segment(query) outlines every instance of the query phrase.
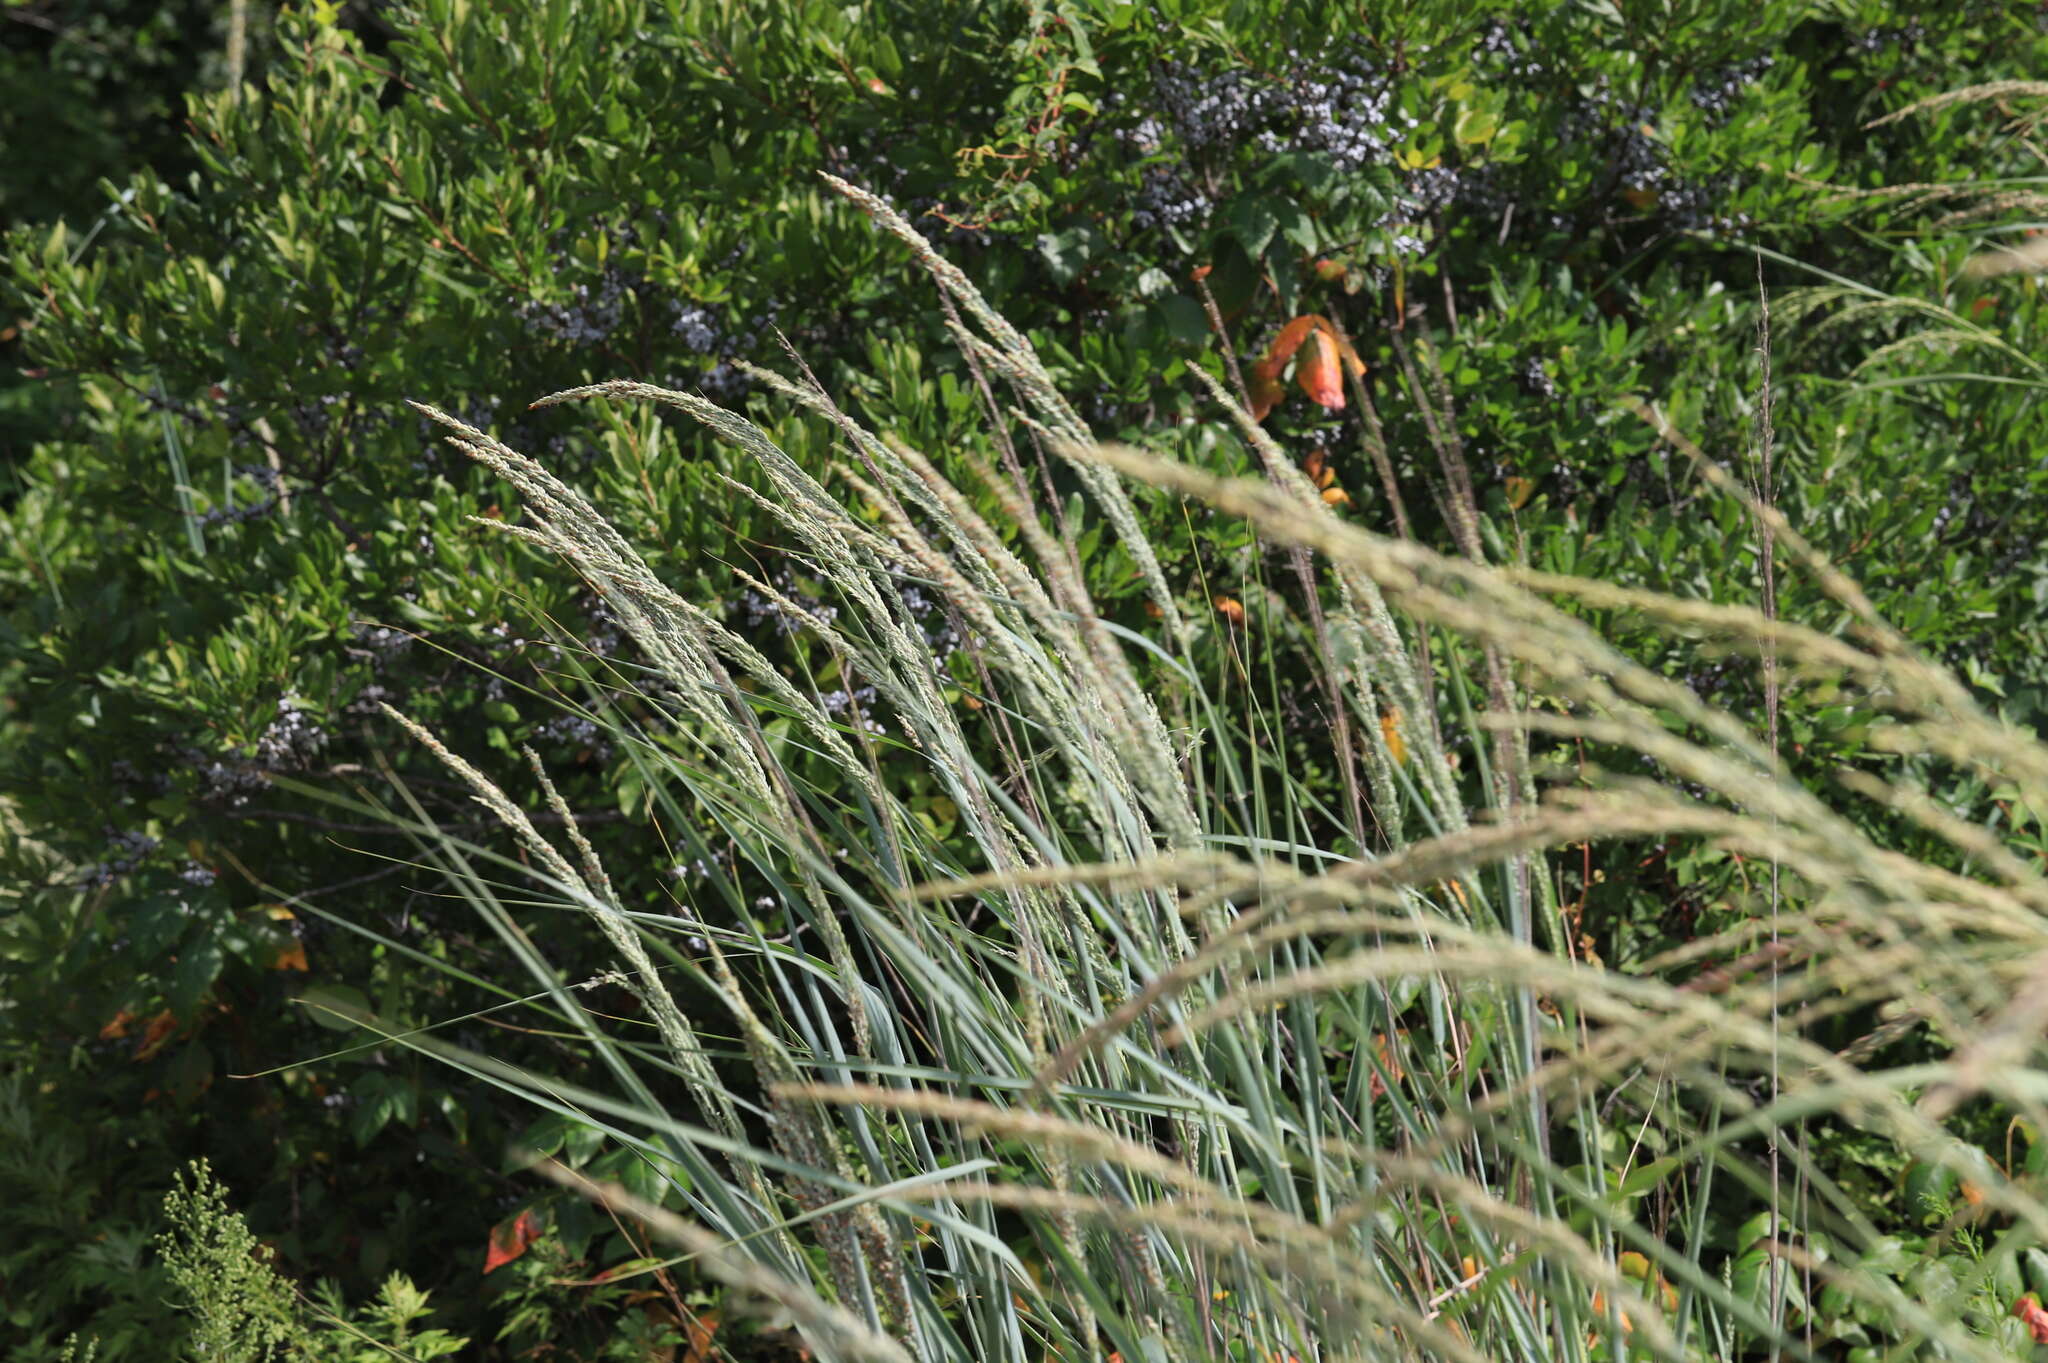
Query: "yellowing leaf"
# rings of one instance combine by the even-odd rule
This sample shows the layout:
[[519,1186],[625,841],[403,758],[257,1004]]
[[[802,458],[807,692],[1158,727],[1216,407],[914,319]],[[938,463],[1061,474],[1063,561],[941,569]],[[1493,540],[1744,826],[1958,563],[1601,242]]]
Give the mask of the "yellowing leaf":
[[1454,135],[1457,141],[1466,144],[1482,144],[1490,140],[1498,130],[1498,118],[1491,113],[1479,110],[1467,109],[1458,114],[1454,128]]
[[1515,509],[1519,509],[1525,505],[1533,495],[1536,486],[1534,480],[1518,476],[1509,476],[1504,481],[1504,487],[1509,505]]

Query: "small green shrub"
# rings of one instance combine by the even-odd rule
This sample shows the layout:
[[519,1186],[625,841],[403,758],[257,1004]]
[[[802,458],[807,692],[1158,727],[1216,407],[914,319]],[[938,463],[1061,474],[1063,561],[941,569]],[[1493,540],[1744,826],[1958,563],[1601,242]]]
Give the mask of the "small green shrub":
[[180,1173],[163,1209],[170,1227],[158,1238],[167,1273],[194,1320],[187,1349],[194,1358],[227,1360],[231,1363],[264,1363],[283,1356],[299,1336],[296,1299],[240,1216],[228,1209],[225,1189],[213,1179],[209,1167],[202,1163]]
[[420,1324],[430,1313],[427,1297],[398,1272],[387,1277],[376,1300],[351,1313],[333,1282],[321,1283],[310,1298],[302,1297],[274,1267],[274,1252],[255,1238],[203,1161],[180,1172],[163,1208],[169,1227],[158,1238],[168,1277],[192,1323],[182,1356],[197,1360],[225,1360],[229,1363],[266,1363],[270,1360],[303,1359],[321,1363],[379,1363],[396,1358],[418,1363],[460,1352],[469,1341]]

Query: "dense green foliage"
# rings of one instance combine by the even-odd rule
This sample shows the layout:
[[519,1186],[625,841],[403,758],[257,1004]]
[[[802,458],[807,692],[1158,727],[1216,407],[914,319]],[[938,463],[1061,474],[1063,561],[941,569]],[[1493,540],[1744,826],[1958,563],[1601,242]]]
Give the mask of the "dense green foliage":
[[[329,6],[263,25],[263,92],[195,98],[189,143],[161,146],[147,82],[117,81],[133,109],[86,96],[102,76],[72,55],[49,123],[134,138],[131,150],[70,151],[9,214],[8,277],[40,438],[12,463],[0,540],[0,836],[7,838],[0,1063],[37,1077],[24,1117],[106,1196],[109,1224],[144,1226],[176,1156],[211,1152],[288,1265],[368,1288],[400,1266],[459,1314],[457,1333],[599,1350],[611,1312],[538,1282],[514,1286],[489,1324],[474,1301],[484,1233],[526,1194],[500,1156],[531,1115],[481,1084],[391,1049],[345,1051],[305,991],[414,1026],[500,1001],[510,953],[395,862],[408,845],[293,788],[342,788],[394,763],[436,821],[479,838],[489,821],[394,734],[376,706],[393,703],[475,753],[537,747],[634,908],[660,908],[696,857],[651,853],[646,817],[662,796],[637,756],[556,698],[601,705],[585,674],[621,642],[599,601],[465,522],[512,509],[502,482],[449,458],[401,401],[429,397],[574,478],[683,596],[713,603],[855,718],[864,700],[734,569],[807,597],[817,585],[774,553],[781,529],[727,489],[710,443],[645,413],[605,410],[599,426],[520,404],[583,381],[634,377],[749,402],[735,359],[780,360],[779,330],[849,409],[944,461],[981,427],[979,388],[911,264],[815,182],[824,168],[890,195],[1039,347],[1098,434],[1137,436],[1198,461],[1246,466],[1187,367],[1226,374],[1204,287],[1244,368],[1291,316],[1321,312],[1350,334],[1414,534],[1448,544],[1442,477],[1423,417],[1440,367],[1495,557],[1722,601],[1756,601],[1759,570],[1739,507],[1701,494],[1683,458],[1616,400],[1651,396],[1716,456],[1734,458],[1755,419],[1758,266],[1774,300],[1776,500],[1912,636],[2029,718],[2043,705],[2043,470],[2033,449],[2037,304],[2030,281],[1971,282],[1959,263],[2037,208],[2023,93],[1867,124],[1929,95],[2037,71],[2047,46],[2031,6],[1843,4],[1424,5],[1379,18],[1266,3],[834,4],[444,3],[381,9],[367,37]],[[1747,914],[1727,858],[1677,844],[1562,877],[1592,945],[1622,964]],[[1236,522],[1160,505],[1146,526],[1211,674],[1228,678],[1235,636],[1217,597],[1284,621],[1303,603],[1287,558]],[[1298,633],[1278,628],[1279,746],[1324,796],[1295,831],[1323,846],[1358,848]],[[1301,448],[1323,447],[1358,519],[1393,525],[1358,401],[1334,413],[1294,392],[1267,423]],[[1059,470],[1042,474],[1096,600],[1125,628],[1153,631],[1137,566]],[[1817,768],[1862,749],[1863,713],[1795,697],[1786,736]],[[1617,619],[1606,622],[1709,697],[1740,708],[1753,681]],[[14,1322],[48,1353],[108,1296],[83,1278]],[[209,46],[205,23],[150,12],[101,44],[146,66],[175,42]],[[1895,1210],[1896,1151],[1845,1143],[1834,1157],[1872,1211]],[[953,799],[906,764],[910,802],[940,839],[956,832]],[[828,437],[764,404],[759,418],[799,460],[822,460]],[[570,1244],[584,1277],[644,1248],[606,1239],[594,1219]],[[452,1029],[509,1057],[553,1051],[491,1018]],[[148,164],[82,203],[78,183],[130,156]],[[1832,606],[1788,586],[1787,614],[1827,627]],[[599,968],[593,943],[555,950],[571,979]],[[927,641],[951,658],[959,633],[935,611]],[[383,935],[373,943],[316,918],[318,908]],[[469,980],[419,968],[410,951],[461,967]],[[732,884],[736,919],[762,887]]]

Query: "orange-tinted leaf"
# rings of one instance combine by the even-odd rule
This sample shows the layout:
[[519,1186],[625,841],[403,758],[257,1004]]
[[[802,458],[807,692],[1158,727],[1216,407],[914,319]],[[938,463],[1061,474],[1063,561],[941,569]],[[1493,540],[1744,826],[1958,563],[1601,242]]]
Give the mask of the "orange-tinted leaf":
[[[1386,1093],[1386,1082],[1382,1075],[1382,1071],[1397,1084],[1405,1079],[1405,1072],[1393,1047],[1393,1039],[1383,1033],[1375,1035],[1375,1054],[1380,1063],[1378,1068],[1370,1075],[1369,1086],[1370,1096],[1376,1098]],[[1407,1034],[1406,1029],[1401,1029],[1398,1034],[1399,1038],[1405,1040]]]
[[684,1323],[688,1338],[688,1347],[681,1363],[710,1363],[716,1356],[714,1349],[714,1338],[720,1321],[719,1312],[707,1311]]
[[1347,267],[1341,262],[1328,259],[1321,259],[1316,262],[1314,269],[1319,279],[1325,282],[1332,282],[1344,279]]
[[[1319,325],[1328,326],[1319,316],[1308,314],[1293,318],[1284,326],[1267,350],[1266,360],[1283,362],[1292,357]],[[1275,364],[1273,370],[1276,375],[1279,371],[1279,364]]]
[[509,1221],[494,1227],[490,1234],[486,1261],[483,1270],[486,1274],[520,1257],[540,1235],[539,1223],[532,1209],[528,1207]]
[[294,970],[306,973],[310,969],[303,943],[294,940],[279,953],[272,965],[272,970]]
[[1245,625],[1245,610],[1241,602],[1233,598],[1218,595],[1213,601],[1214,608],[1234,627],[1241,628]]
[[1348,368],[1354,376],[1364,374],[1365,368],[1352,346],[1340,339],[1337,330],[1327,319],[1315,314],[1305,314],[1289,320],[1274,339],[1263,358],[1253,365],[1249,385],[1255,419],[1262,420],[1285,392],[1280,380],[1288,360],[1295,359],[1295,378],[1310,399],[1336,411],[1345,406],[1342,388],[1343,369]]
[[99,1039],[104,1040],[120,1039],[126,1035],[130,1024],[137,1020],[133,1014],[124,1009],[118,1011],[114,1018],[104,1025],[98,1033]]
[[134,1056],[137,1061],[150,1059],[166,1046],[176,1031],[176,1017],[170,1010],[166,1009],[150,1019],[143,1038]]
[[2048,1344],[2048,1312],[2034,1293],[2027,1293],[2014,1302],[2011,1314],[2027,1325],[2035,1342]]
[[1319,448],[1310,452],[1303,462],[1303,471],[1318,489],[1327,489],[1334,483],[1336,475],[1330,465],[1326,450]]
[[1334,339],[1317,330],[1310,334],[1296,363],[1296,379],[1303,392],[1314,402],[1332,410],[1342,410],[1345,404],[1340,363]]
[[[1604,1317],[1607,1313],[1607,1302],[1603,1292],[1596,1290],[1592,1295],[1590,1306],[1593,1313]],[[1631,1334],[1633,1327],[1631,1321],[1626,1311],[1617,1312],[1622,1332]]]

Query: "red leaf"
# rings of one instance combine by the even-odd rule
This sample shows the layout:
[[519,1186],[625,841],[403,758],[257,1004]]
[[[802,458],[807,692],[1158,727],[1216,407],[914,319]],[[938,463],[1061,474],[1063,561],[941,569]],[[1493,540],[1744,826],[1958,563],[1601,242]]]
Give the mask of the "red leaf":
[[483,1272],[487,1273],[521,1256],[540,1234],[540,1227],[533,1210],[529,1207],[508,1222],[502,1223],[491,1231],[486,1261]]
[[2035,1342],[2048,1344],[2048,1311],[2033,1293],[2027,1293],[2014,1302],[2011,1314],[2027,1325]]

